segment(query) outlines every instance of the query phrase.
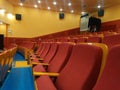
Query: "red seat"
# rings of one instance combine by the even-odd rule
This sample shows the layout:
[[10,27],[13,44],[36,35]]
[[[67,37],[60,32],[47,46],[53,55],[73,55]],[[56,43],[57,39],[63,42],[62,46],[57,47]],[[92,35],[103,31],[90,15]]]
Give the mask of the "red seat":
[[[56,54],[52,60],[49,64],[48,69],[47,67],[47,71],[52,72],[60,72],[60,70],[64,67],[68,60],[71,53],[71,51],[73,44],[71,43],[61,43],[61,45],[60,43],[57,51]],[[41,71],[42,70],[43,72],[43,68],[40,68],[36,70],[35,68],[38,67],[40,67],[38,66],[42,64],[39,64],[33,68],[35,72],[36,71]]]
[[111,47],[108,53],[107,61],[106,62],[105,67],[102,74],[101,75],[101,76],[97,82],[94,88],[92,89],[95,90],[120,90],[120,45],[116,45],[112,47]]
[[105,36],[103,39],[103,43],[104,43],[110,48],[115,45],[118,44],[120,44],[120,34],[112,34],[114,35]]
[[102,49],[100,47],[93,45],[79,44],[74,46],[70,57],[68,62],[64,68],[60,73],[57,79],[56,78],[55,86],[52,82],[47,76],[40,76],[40,77],[36,79],[36,83],[37,83],[38,90],[92,90],[93,87],[97,80],[99,73],[101,64],[102,54]]

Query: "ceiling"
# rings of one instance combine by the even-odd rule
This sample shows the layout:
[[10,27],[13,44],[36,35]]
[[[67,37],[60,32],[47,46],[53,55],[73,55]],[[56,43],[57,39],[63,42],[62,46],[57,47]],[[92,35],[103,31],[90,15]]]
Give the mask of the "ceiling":
[[[53,11],[57,11],[59,12],[61,8],[63,12],[71,13],[71,10],[74,10],[73,14],[74,13],[79,14],[83,11],[88,12],[92,12],[97,11],[97,6],[100,5],[101,5],[102,8],[106,8],[116,5],[120,4],[120,0],[6,0],[8,1],[12,4],[16,6],[20,6],[20,3],[24,4],[23,5],[23,7],[30,7],[35,8],[34,5],[38,5],[37,6],[38,9],[47,10],[49,6],[50,8],[50,10]],[[56,5],[53,4],[53,1],[56,1]],[[70,7],[69,5],[68,7],[68,3],[71,3]],[[37,2],[40,1],[40,3]]]

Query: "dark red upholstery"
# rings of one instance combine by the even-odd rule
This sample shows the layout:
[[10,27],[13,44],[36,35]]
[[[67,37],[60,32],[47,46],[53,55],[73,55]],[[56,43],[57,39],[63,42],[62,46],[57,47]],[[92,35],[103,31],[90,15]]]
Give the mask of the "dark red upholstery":
[[95,90],[120,90],[120,45],[115,45],[117,46],[113,46],[109,51],[105,67],[102,74],[100,78],[97,82],[94,88],[92,89]]
[[[60,43],[57,51],[56,54],[52,60],[49,64],[47,71],[52,72],[60,72],[60,70],[64,67],[68,60],[70,56],[73,44],[67,43],[61,43],[61,45]],[[41,71],[39,68],[37,71]],[[38,66],[37,64],[36,68]],[[39,65],[40,65],[40,64],[39,63]]]
[[[51,47],[48,53],[45,57],[43,61],[44,63],[48,63],[49,64],[51,60],[52,60],[56,53],[58,49],[58,44],[60,43],[51,43]],[[33,62],[39,62],[39,60],[38,59],[34,59]],[[36,70],[41,71],[41,69],[39,70],[40,69],[35,69],[36,72]],[[36,65],[33,69],[36,67],[37,67]]]
[[52,44],[48,42],[48,44],[47,42],[44,50],[41,54],[40,57],[43,58],[45,57],[50,49],[51,45]]
[[101,43],[102,41],[102,37],[98,36],[90,36],[92,37],[88,37],[87,42],[94,42]]
[[55,56],[52,61],[51,61],[49,66],[47,70],[47,71],[54,72],[60,72],[60,70],[64,67],[68,60],[71,54],[71,52],[73,44],[67,43],[61,43],[59,46],[58,50]]
[[[97,80],[100,69],[102,56],[102,49],[99,47],[90,45],[80,44],[79,45],[75,45],[73,48],[72,53],[68,62],[64,68],[60,73],[60,74],[56,80],[55,85],[57,90],[92,90],[93,87],[96,82],[96,80]],[[50,88],[48,87],[49,88],[46,87],[52,83],[52,81],[50,81],[48,77],[46,79],[48,80],[43,80],[43,77],[39,77],[37,80],[37,85],[39,89],[40,90],[42,89],[45,90],[52,90],[51,87],[55,87],[53,85],[53,83]],[[42,82],[47,85],[39,85],[41,82],[42,84]],[[45,89],[43,88],[47,88],[48,89]]]
[[103,39],[103,43],[105,43],[110,49],[113,45],[120,44],[120,34],[112,34],[114,35],[105,36]]
[[56,88],[52,82],[52,80],[48,77],[50,76],[40,76],[40,78],[36,79],[36,83],[37,83],[38,90],[59,90],[57,89]]

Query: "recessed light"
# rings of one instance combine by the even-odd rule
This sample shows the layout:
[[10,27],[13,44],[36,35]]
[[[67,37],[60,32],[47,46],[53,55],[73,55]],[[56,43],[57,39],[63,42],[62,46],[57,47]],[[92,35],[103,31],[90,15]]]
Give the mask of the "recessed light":
[[0,21],[0,25],[4,24],[2,23],[4,22]]
[[71,10],[71,13],[74,13],[74,10]]
[[42,3],[40,2],[42,1],[38,0],[38,3]]
[[54,1],[53,4],[54,5],[56,5],[58,3]]
[[60,9],[61,13],[63,10],[61,7]]
[[36,8],[39,6],[35,5],[33,6]]
[[69,3],[68,2],[68,6],[71,6],[73,4]]
[[50,10],[52,8],[48,7],[47,9]]
[[101,8],[101,5],[96,6],[99,8]]
[[21,6],[23,6],[23,3],[18,4]]
[[5,12],[5,10],[4,9],[0,9],[0,14],[4,14]]

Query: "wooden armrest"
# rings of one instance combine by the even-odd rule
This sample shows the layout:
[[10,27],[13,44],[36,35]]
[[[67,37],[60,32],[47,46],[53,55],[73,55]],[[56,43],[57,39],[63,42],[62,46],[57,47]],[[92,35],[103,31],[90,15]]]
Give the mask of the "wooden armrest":
[[[36,58],[40,61],[43,61],[45,59],[40,58]],[[37,59],[35,58],[29,58],[32,60]]]
[[59,76],[59,73],[46,72],[33,72],[34,77],[35,76],[39,76],[44,75],[52,76],[56,77]]
[[49,64],[48,63],[44,63],[32,62],[33,65],[42,64],[40,65],[48,66]]

